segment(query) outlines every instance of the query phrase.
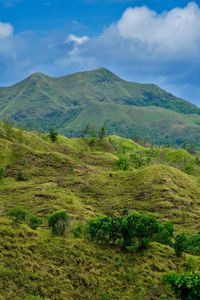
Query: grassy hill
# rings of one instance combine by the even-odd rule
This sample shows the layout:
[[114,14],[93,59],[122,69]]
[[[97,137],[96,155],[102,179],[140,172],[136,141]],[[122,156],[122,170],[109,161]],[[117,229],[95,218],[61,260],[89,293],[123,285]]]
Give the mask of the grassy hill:
[[[121,251],[120,249],[88,241],[83,234],[76,236],[76,228],[83,228],[88,220],[95,216],[106,214],[123,215],[124,209],[130,212],[144,212],[156,217],[161,221],[170,221],[174,223],[176,233],[186,232],[193,233],[200,231],[200,190],[199,181],[200,175],[199,154],[192,155],[184,150],[176,150],[168,148],[145,148],[130,140],[121,138],[117,136],[109,136],[102,140],[97,140],[89,138],[67,138],[60,135],[56,143],[52,143],[47,135],[13,128],[6,124],[0,124],[0,168],[4,167],[5,175],[0,181],[0,299],[25,299],[29,300],[50,299],[79,299],[110,300],[123,299],[128,300],[175,299],[170,290],[162,285],[162,277],[169,272],[200,271],[200,257],[187,254],[182,257],[176,258],[173,248],[153,242],[146,251],[135,254]],[[61,237],[52,236],[48,226],[48,217],[54,210],[65,209],[70,214],[70,225],[65,236]],[[25,223],[15,225],[7,213],[14,207],[20,207],[41,218],[43,222],[40,228],[33,230]],[[120,159],[127,162],[127,170],[123,171],[119,163]],[[16,179],[19,172],[29,179],[20,181]]]
[[148,141],[154,144],[160,144],[169,143],[173,145],[181,145],[184,143],[193,143],[200,147],[200,132],[199,128],[200,124],[200,109],[196,106],[184,100],[178,98],[151,84],[141,84],[125,81],[109,71],[105,69],[99,69],[92,71],[78,73],[59,78],[52,78],[39,73],[34,74],[16,85],[6,88],[0,88],[0,117],[2,120],[11,119],[18,124],[29,129],[34,129],[42,131],[48,131],[50,127],[56,127],[60,133],[70,136],[81,136],[88,122],[93,127],[94,131],[99,129],[106,120],[106,129],[108,134],[116,134],[126,137],[139,137]]

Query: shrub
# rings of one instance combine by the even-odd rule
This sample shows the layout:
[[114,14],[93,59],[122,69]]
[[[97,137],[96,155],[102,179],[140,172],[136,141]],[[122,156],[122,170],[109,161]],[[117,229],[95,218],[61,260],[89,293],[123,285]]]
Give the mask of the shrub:
[[195,255],[200,255],[200,231],[199,233],[189,236],[188,246],[187,248],[187,252],[192,254]]
[[25,221],[27,214],[26,210],[22,209],[24,208],[17,207],[12,209],[11,209],[8,214],[12,219],[15,223],[20,223],[24,221]]
[[164,244],[172,246],[173,242],[172,244],[172,240],[174,229],[174,227],[172,223],[170,222],[165,222],[161,227],[161,229],[157,236],[156,241],[162,244]]
[[83,228],[81,224],[80,224],[76,226],[73,232],[74,237],[76,238],[80,238],[81,237],[83,232]]
[[2,166],[0,169],[0,179],[3,179],[5,176],[5,170]]
[[52,142],[55,143],[58,139],[58,134],[57,130],[56,130],[53,128],[51,128],[49,132],[49,136]]
[[133,164],[136,169],[140,168],[149,164],[151,160],[151,158],[149,157],[145,157],[143,153],[137,152],[133,153],[130,156],[131,163]]
[[164,277],[164,283],[171,286],[172,290],[176,293],[177,299],[186,300],[199,300],[200,298],[200,274],[194,273],[185,273],[181,274],[169,274]]
[[36,216],[34,215],[29,215],[27,222],[30,227],[35,230],[38,227],[42,224],[42,220]]
[[[141,250],[147,248],[151,241],[155,241],[157,237],[159,232],[162,231],[162,227],[160,223],[154,218],[146,215],[138,214],[132,214],[125,217],[109,216],[103,216],[95,218],[89,221],[86,228],[86,233],[88,238],[97,242],[107,244],[111,244],[120,245],[122,248],[133,251]],[[166,237],[167,241],[168,241],[168,236]]]
[[184,252],[188,251],[187,250],[188,243],[188,239],[187,235],[182,233],[183,234],[178,234],[175,238],[174,246],[175,252],[177,257],[180,257],[183,253]]
[[154,240],[155,240],[157,234],[160,232],[161,228],[160,223],[154,218],[146,215],[138,214],[132,214],[125,218],[122,224],[122,234],[123,246],[127,249],[132,251],[136,251],[140,249],[144,249],[148,247],[149,243]]
[[90,220],[87,226],[86,231],[87,236],[90,240],[94,240],[99,242],[102,243],[113,243],[113,244],[117,242],[117,240],[121,238],[121,226],[122,220],[120,217],[106,216],[101,216]]
[[15,177],[17,181],[28,181],[29,179],[29,177],[27,175],[20,171],[17,172]]
[[67,213],[63,210],[59,211],[57,211],[50,215],[48,220],[48,224],[51,229],[53,234],[60,235],[64,235],[66,229],[69,223],[69,217]]
[[128,170],[129,166],[129,161],[126,157],[123,157],[119,158],[119,159],[116,164],[117,164],[117,167],[121,170],[125,171]]

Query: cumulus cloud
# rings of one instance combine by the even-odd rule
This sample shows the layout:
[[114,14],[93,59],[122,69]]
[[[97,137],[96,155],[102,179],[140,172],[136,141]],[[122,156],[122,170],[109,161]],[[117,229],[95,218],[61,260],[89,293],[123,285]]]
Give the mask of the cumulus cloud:
[[[146,6],[138,7],[131,7],[125,10],[120,19],[115,23],[104,29],[102,33],[96,36],[90,37],[86,35],[78,35],[72,34],[73,28],[68,32],[64,29],[60,31],[44,33],[32,32],[28,32],[25,34],[13,34],[13,28],[0,23],[0,72],[5,75],[1,79],[0,86],[4,80],[17,81],[23,77],[35,71],[39,71],[47,73],[50,75],[57,76],[76,71],[104,66],[124,77],[130,80],[142,82],[150,82],[155,83],[184,98],[192,100],[200,104],[200,79],[199,75],[200,63],[200,7],[193,2],[182,8],[176,8],[159,14]],[[5,28],[2,35],[1,28]]]
[[73,34],[69,34],[67,40],[64,42],[67,43],[72,42],[78,45],[81,45],[87,42],[87,40],[88,42],[90,38],[87,36],[83,36],[79,37]]
[[117,27],[121,36],[127,39],[137,40],[150,46],[154,46],[154,50],[156,49],[169,51],[175,53],[179,53],[183,51],[188,51],[190,52],[199,51],[200,41],[200,9],[197,4],[193,2],[188,4],[185,8],[175,8],[170,11],[159,14],[145,6],[142,7],[130,8],[125,11],[122,17],[117,24]]
[[13,34],[13,27],[10,23],[6,23],[0,22],[0,39],[4,39],[12,36]]

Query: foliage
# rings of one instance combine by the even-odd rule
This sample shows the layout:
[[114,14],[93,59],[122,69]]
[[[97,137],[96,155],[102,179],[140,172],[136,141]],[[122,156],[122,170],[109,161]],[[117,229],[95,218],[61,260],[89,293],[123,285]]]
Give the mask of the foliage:
[[146,157],[143,153],[139,152],[135,152],[130,155],[130,160],[132,164],[133,164],[136,169],[140,168],[149,164],[151,160],[151,158],[147,156]]
[[185,300],[199,300],[200,298],[200,274],[196,273],[184,273],[182,274],[170,274],[165,276],[164,281],[165,284],[169,284],[177,296],[178,299]]
[[158,240],[163,243],[168,244],[170,243],[173,232],[173,227],[171,223],[167,223],[162,226],[162,224],[154,218],[147,215],[134,213],[130,215],[121,217],[113,216],[103,216],[95,218],[89,221],[87,225],[86,232],[87,235],[90,240],[93,240],[99,243],[112,244],[119,245],[123,248],[134,252],[140,250],[146,249],[151,241]]
[[15,177],[17,181],[28,181],[29,179],[29,177],[21,171],[19,171],[17,172]]
[[194,255],[200,255],[200,233],[192,234],[185,234],[181,233],[183,234],[178,234],[175,238],[174,248],[177,256],[181,256],[183,252],[188,253]]
[[42,220],[36,216],[31,214],[31,215],[28,216],[28,218],[27,222],[30,227],[35,230],[36,229],[42,224]]
[[89,221],[87,225],[86,231],[87,237],[91,240],[93,240],[101,243],[116,244],[117,242],[121,237],[121,231],[122,219],[121,217],[109,216],[100,216]]
[[49,226],[51,229],[53,234],[60,235],[64,235],[66,229],[69,223],[69,217],[67,213],[63,210],[62,210],[52,213],[49,217],[48,222]]
[[190,253],[194,255],[199,255],[200,257],[200,232],[198,233],[193,235],[189,235],[188,240],[187,253]]
[[121,170],[125,171],[128,170],[129,166],[130,166],[128,158],[124,157],[122,157],[118,159],[117,163],[116,163],[118,168]]
[[137,251],[141,249],[146,249],[151,241],[155,240],[156,234],[158,234],[161,229],[159,222],[154,218],[146,215],[134,214],[132,214],[125,218],[124,219],[122,225],[122,245],[127,249],[133,251]]
[[58,133],[56,129],[52,128],[51,128],[49,132],[49,136],[50,138],[53,143],[57,142],[58,138]]
[[12,219],[14,222],[15,223],[20,223],[24,221],[25,221],[26,218],[28,214],[26,210],[20,207],[16,207],[16,208],[11,209],[8,214]]
[[183,254],[184,251],[185,253],[187,250],[188,243],[188,239],[186,234],[182,233],[183,234],[178,234],[175,238],[174,246],[175,252],[178,258],[179,257]]
[[5,176],[5,168],[1,167],[0,168],[0,179],[3,179]]

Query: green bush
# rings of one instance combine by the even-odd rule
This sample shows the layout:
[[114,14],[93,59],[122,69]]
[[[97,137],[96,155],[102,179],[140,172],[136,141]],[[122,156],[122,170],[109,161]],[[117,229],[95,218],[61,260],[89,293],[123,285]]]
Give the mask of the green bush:
[[20,223],[24,221],[25,221],[26,218],[28,214],[23,208],[17,207],[12,209],[11,209],[8,214],[12,219],[14,222],[15,223]]
[[155,240],[156,236],[161,230],[161,226],[159,222],[154,218],[146,215],[140,214],[135,214],[137,213],[127,216],[129,217],[124,218],[122,225],[122,235],[123,247],[124,247],[129,250],[134,251],[140,250],[147,248],[150,242],[154,240]]
[[173,225],[170,223],[166,223],[163,225],[158,221],[154,218],[146,215],[140,214],[134,214],[129,215],[121,217],[113,216],[101,216],[93,219],[88,222],[86,229],[86,234],[89,239],[95,241],[99,243],[120,245],[122,248],[133,252],[147,248],[150,242],[159,240],[160,242],[168,244],[171,242],[171,238],[173,234]]
[[144,154],[144,153],[137,152],[130,154],[130,160],[132,164],[133,164],[136,169],[140,168],[149,164],[151,160],[151,158],[150,157],[146,157]]
[[200,255],[200,231],[199,233],[189,236],[188,246],[187,248],[187,252],[192,254],[193,255]]
[[175,292],[177,299],[186,300],[199,300],[200,298],[200,274],[194,273],[184,273],[182,274],[169,274],[164,277],[164,283],[171,286],[172,290]]
[[119,159],[116,164],[117,164],[117,167],[121,170],[125,171],[128,170],[128,169],[130,165],[128,158],[124,157],[123,157],[119,158]]
[[35,230],[38,227],[42,224],[42,220],[36,216],[34,215],[29,215],[28,218],[27,222],[30,227]]
[[69,223],[69,217],[67,213],[63,210],[59,211],[57,211],[50,215],[48,221],[49,228],[51,228],[53,234],[60,235],[64,235],[66,229]]
[[175,248],[176,254],[177,256],[181,256],[183,252],[188,253],[194,255],[200,255],[200,233],[199,233],[191,235],[192,234],[180,234],[175,237],[174,250]]
[[56,130],[53,128],[52,127],[49,131],[49,136],[52,142],[55,143],[58,139],[58,134],[57,130]]
[[178,234],[175,238],[174,246],[175,252],[177,257],[179,257],[184,253],[182,252],[187,252],[188,242],[188,238],[186,234],[182,233],[183,234]]
[[89,221],[86,230],[87,237],[91,240],[93,240],[102,243],[107,243],[114,244],[118,241],[117,240],[121,239],[121,228],[122,218],[113,216],[100,216]]
[[2,167],[0,167],[0,179],[3,179],[5,176],[5,169]]
[[18,181],[28,181],[29,179],[29,177],[21,171],[18,171],[16,174],[15,179]]
[[161,229],[156,238],[156,241],[162,244],[168,245],[171,246],[173,245],[172,241],[174,229],[174,225],[170,222],[164,222],[166,223],[162,224]]

